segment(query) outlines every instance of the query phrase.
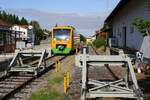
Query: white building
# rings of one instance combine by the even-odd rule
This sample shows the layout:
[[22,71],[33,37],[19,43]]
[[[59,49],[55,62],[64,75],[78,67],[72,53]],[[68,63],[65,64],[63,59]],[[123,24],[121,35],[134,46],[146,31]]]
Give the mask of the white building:
[[20,48],[20,49],[28,47],[28,45],[32,45],[33,47],[34,43],[34,39],[35,37],[33,33],[33,29],[31,25],[14,25],[13,24],[12,29],[16,34],[16,41],[17,39],[16,44],[16,48]]
[[141,49],[144,38],[142,33],[139,32],[137,28],[132,25],[133,22],[135,18],[145,19],[149,19],[150,21],[150,10],[146,5],[145,0],[120,0],[119,4],[116,7],[112,12],[107,18],[105,21],[105,23],[109,24],[112,28],[112,30],[111,37],[115,38],[115,45],[122,48],[126,48],[127,47],[135,50],[139,50]]
[[12,25],[12,30],[16,32],[16,38],[21,38],[23,40],[27,40],[27,35],[28,29],[28,25],[14,25],[13,27]]
[[16,38],[20,39],[21,38],[23,40],[28,40],[30,38],[32,38],[33,31],[32,33],[33,30],[31,25],[13,25],[12,28],[12,30],[16,32]]

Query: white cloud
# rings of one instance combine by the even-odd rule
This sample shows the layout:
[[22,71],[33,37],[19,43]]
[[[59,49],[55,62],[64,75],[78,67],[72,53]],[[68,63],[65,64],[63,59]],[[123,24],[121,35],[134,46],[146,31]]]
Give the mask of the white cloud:
[[12,13],[13,13],[19,16],[23,16],[31,20],[35,20],[39,21],[39,22],[43,28],[51,29],[51,28],[56,25],[54,24],[63,25],[72,25],[76,27],[78,32],[81,32],[86,35],[89,36],[93,34],[95,30],[100,29],[103,24],[104,19],[106,18],[106,14],[104,13],[91,13],[85,14],[69,13],[51,13],[37,10],[31,9],[6,9],[7,12]]

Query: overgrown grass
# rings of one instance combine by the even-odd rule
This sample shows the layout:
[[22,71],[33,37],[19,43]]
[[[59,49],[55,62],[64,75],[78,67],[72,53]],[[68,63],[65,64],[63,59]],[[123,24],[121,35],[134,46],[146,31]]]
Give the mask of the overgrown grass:
[[54,74],[50,76],[48,80],[48,84],[41,90],[33,93],[30,98],[29,100],[65,100],[65,95],[61,92],[59,92],[63,90],[58,91],[60,90],[58,89],[61,84],[62,84],[63,80],[63,74],[61,73],[54,73]]
[[64,95],[57,93],[59,92],[49,90],[49,91],[44,92],[46,91],[42,91],[36,92],[31,95],[31,99],[29,100],[65,100],[65,99]]
[[48,80],[48,84],[54,85],[55,84],[61,84],[59,83],[63,82],[63,75],[62,74],[58,74]]
[[[65,69],[60,70],[62,71],[57,72],[57,73],[53,71],[53,72],[49,74],[50,75],[46,77],[46,81],[44,85],[40,87],[42,88],[40,90],[33,93],[31,95],[29,98],[29,100],[67,100],[66,94],[65,96],[63,89],[63,86],[64,72],[71,70],[71,68],[68,64],[66,59],[65,63],[65,67],[66,65]],[[70,63],[70,59],[68,59],[69,61]]]

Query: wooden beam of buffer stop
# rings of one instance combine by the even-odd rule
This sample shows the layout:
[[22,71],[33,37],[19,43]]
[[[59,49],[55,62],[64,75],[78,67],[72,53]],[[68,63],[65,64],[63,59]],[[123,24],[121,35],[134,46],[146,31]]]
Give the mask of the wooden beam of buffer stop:
[[56,72],[60,72],[61,70],[61,64],[59,60],[55,62],[57,63],[55,64],[56,66],[55,70]]
[[64,93],[66,94],[69,87],[70,81],[70,72],[66,72],[64,75]]

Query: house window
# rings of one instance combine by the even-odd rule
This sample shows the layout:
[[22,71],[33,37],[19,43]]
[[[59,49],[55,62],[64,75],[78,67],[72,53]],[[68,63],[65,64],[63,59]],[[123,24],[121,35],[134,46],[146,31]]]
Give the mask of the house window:
[[15,34],[10,34],[11,44],[15,44]]
[[6,34],[5,32],[6,36],[5,34],[6,38],[5,44],[9,44],[9,40],[7,32]]
[[10,38],[10,34],[8,32],[6,35],[7,44],[11,44]]
[[134,27],[132,26],[130,26],[130,33],[133,34],[134,32]]
[[9,32],[7,35],[7,40],[8,44],[11,44],[11,36]]
[[0,45],[3,45],[3,33],[0,33]]

